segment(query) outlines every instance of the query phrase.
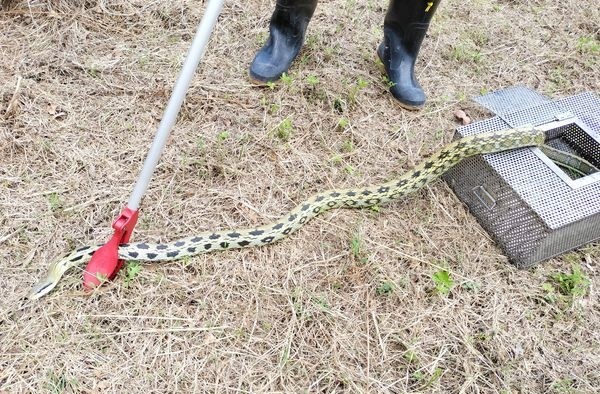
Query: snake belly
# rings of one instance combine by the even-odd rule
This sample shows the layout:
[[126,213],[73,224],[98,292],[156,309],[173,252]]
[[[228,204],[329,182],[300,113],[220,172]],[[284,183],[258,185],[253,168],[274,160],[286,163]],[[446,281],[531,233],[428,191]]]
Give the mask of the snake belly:
[[[465,158],[477,155],[533,146],[542,146],[545,141],[545,133],[532,127],[526,127],[479,134],[462,138],[447,145],[396,179],[377,185],[362,188],[334,189],[318,193],[298,205],[288,213],[276,221],[259,227],[207,232],[180,239],[167,243],[156,243],[138,242],[119,245],[118,253],[119,259],[142,261],[168,261],[210,252],[247,247],[264,246],[280,240],[293,233],[319,214],[337,208],[363,208],[382,205],[407,195],[434,181]],[[82,247],[50,265],[46,277],[33,287],[29,295],[29,299],[37,299],[48,293],[54,288],[65,272],[74,266],[87,262],[102,245]]]

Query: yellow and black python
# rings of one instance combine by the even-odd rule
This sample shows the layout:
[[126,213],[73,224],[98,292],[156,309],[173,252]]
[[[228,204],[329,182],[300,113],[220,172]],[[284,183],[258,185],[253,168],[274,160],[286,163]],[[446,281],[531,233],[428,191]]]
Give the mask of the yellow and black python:
[[[328,190],[314,195],[301,203],[277,221],[256,228],[227,230],[203,233],[167,243],[150,243],[142,242],[119,245],[118,255],[120,259],[142,261],[166,261],[216,251],[247,247],[263,246],[280,240],[300,229],[303,225],[321,213],[337,208],[362,208],[385,204],[415,191],[432,182],[464,159],[476,155],[534,146],[542,146],[545,142],[545,133],[533,127],[525,127],[464,137],[449,144],[399,178],[379,185],[361,188]],[[29,295],[30,299],[38,299],[52,290],[66,271],[72,267],[87,262],[102,245],[82,247],[50,265],[47,276],[34,287]]]

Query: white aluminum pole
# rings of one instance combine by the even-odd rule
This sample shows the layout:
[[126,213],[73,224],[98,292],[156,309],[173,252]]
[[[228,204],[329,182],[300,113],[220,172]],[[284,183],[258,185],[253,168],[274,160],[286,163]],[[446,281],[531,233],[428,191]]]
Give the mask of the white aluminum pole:
[[198,65],[203,55],[216,22],[223,6],[224,0],[209,0],[206,9],[199,25],[180,74],[174,87],[173,91],[142,169],[138,179],[128,202],[127,207],[133,210],[138,210],[142,199],[146,191],[172,128],[175,123],[185,96]]

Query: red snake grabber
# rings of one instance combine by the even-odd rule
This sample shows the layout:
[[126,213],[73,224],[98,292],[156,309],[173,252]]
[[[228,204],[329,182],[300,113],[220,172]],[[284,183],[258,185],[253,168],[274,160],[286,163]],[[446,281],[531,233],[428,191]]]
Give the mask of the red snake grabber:
[[83,284],[85,289],[91,289],[101,284],[103,279],[113,279],[121,268],[124,262],[118,258],[118,248],[120,244],[128,242],[138,219],[140,203],[146,191],[160,157],[176,119],[192,79],[205,50],[212,32],[222,8],[224,0],[209,0],[182,68],[144,164],[127,204],[112,225],[114,233],[108,242],[95,252],[83,273]]

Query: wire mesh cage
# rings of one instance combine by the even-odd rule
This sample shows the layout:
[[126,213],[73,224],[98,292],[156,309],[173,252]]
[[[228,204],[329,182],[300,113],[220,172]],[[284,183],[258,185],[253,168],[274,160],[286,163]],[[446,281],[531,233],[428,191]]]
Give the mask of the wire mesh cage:
[[527,267],[600,238],[600,172],[595,169],[600,167],[600,99],[592,93],[585,93],[558,100],[551,100],[527,88],[514,87],[479,97],[475,100],[495,113],[495,117],[457,128],[457,138],[480,133],[533,124],[546,132],[548,146],[581,158],[591,165],[589,171],[583,173],[563,162],[558,164],[540,148],[530,148],[492,154],[467,159],[446,174],[444,178],[486,231],[493,237],[512,263],[519,267]]

